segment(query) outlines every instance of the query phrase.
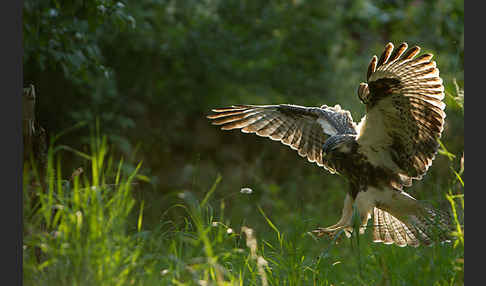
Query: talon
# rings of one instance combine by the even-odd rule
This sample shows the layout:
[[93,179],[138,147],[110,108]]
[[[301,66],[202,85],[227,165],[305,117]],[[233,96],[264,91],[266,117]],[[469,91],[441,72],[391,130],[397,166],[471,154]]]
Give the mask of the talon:
[[352,232],[352,230],[348,230],[348,228],[346,227],[340,227],[335,229],[325,228],[318,228],[312,231],[312,233],[316,234],[316,236],[321,237],[325,236],[330,240],[336,240],[336,243],[338,243],[342,240],[343,236],[338,236],[336,239],[336,237],[340,232],[342,230],[344,231],[347,237],[350,237],[350,232]]
[[319,237],[321,237],[325,235],[330,235],[330,232],[327,231],[323,228],[317,228],[317,229],[310,231]]
[[344,228],[344,232],[347,238],[350,238],[352,235],[352,229],[348,228]]

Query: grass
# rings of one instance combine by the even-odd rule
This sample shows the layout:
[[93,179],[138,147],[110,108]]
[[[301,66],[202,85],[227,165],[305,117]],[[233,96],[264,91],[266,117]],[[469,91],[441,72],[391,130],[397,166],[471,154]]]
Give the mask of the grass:
[[[364,236],[345,239],[337,245],[326,239],[318,240],[308,233],[312,224],[305,220],[286,221],[286,216],[266,215],[264,207],[256,206],[260,221],[249,220],[237,222],[225,216],[225,200],[213,200],[211,196],[218,191],[218,184],[224,178],[218,177],[213,186],[201,199],[189,191],[179,192],[171,199],[179,201],[163,212],[160,224],[148,227],[143,224],[144,201],[138,203],[133,196],[133,183],[137,180],[136,171],[126,176],[121,175],[122,160],[115,169],[110,164],[105,139],[97,139],[92,142],[91,170],[64,180],[58,170],[60,162],[54,155],[49,156],[47,189],[30,188],[28,172],[24,177],[24,285],[462,285],[464,272],[464,237],[457,213],[463,209],[463,195],[449,192],[447,196],[458,224],[456,233],[460,238],[453,244],[414,248],[401,248],[371,243],[369,232]],[[238,200],[250,194],[239,194],[228,199]],[[177,213],[178,220],[170,219],[172,213]],[[37,201],[31,199],[33,191]],[[252,224],[258,225],[259,232]]]
[[[107,140],[97,132],[90,141],[90,154],[53,143],[49,148],[46,173],[44,177],[37,173],[33,163],[24,165],[24,229],[23,272],[25,285],[345,285],[464,285],[464,232],[463,223],[464,203],[463,158],[450,153],[442,142],[439,154],[449,160],[451,166],[446,191],[442,195],[453,215],[456,226],[454,234],[457,238],[453,243],[415,248],[401,248],[393,245],[373,244],[369,230],[363,235],[341,240],[338,244],[328,239],[318,239],[307,232],[317,226],[334,222],[332,217],[324,223],[321,219],[324,209],[333,204],[342,205],[342,199],[337,197],[312,201],[298,207],[294,196],[280,191],[281,186],[266,184],[267,192],[276,196],[262,200],[253,200],[260,190],[232,191],[220,188],[225,177],[217,176],[212,186],[204,193],[185,190],[175,190],[160,196],[166,208],[160,208],[148,199],[141,199],[139,195],[147,178],[139,174],[141,163],[127,173],[123,158],[115,159],[109,149]],[[74,152],[87,163],[68,176],[62,174],[62,152]],[[148,210],[158,214],[158,222],[147,221]],[[246,212],[238,212],[239,208],[244,208]]]
[[[55,152],[61,150],[53,146],[49,147],[46,180],[41,180],[35,170],[29,172],[29,167],[25,165],[24,174],[24,284],[29,285],[126,285],[136,267],[142,249],[137,244],[137,238],[128,232],[127,225],[135,203],[131,193],[132,184],[136,176],[136,171],[125,177],[120,176],[121,164],[112,171],[111,160],[107,160],[107,143],[105,137],[91,141],[92,155],[83,154],[91,163],[89,174],[85,174],[81,168],[75,171],[69,179],[62,179],[60,158]],[[114,184],[107,184],[107,179],[112,174],[114,178]]]

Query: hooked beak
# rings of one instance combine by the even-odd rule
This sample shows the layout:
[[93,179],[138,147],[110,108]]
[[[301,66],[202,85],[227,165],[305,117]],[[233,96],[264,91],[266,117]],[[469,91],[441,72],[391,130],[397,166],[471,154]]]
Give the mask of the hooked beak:
[[340,144],[350,140],[354,140],[355,135],[346,134],[343,134],[339,135],[335,135],[328,138],[324,143],[322,147],[322,152],[323,156],[325,156],[331,152],[339,146],[340,146]]
[[331,136],[325,141],[322,147],[323,156],[326,155],[334,149],[335,149],[338,144],[341,140],[338,139],[341,139],[337,136]]

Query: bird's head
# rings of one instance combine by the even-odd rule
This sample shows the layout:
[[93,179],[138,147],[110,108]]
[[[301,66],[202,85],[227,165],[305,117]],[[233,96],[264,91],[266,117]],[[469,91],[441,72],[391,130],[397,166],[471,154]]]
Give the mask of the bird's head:
[[347,154],[354,151],[354,147],[358,145],[357,144],[355,139],[357,135],[347,134],[342,135],[335,135],[328,138],[323,145],[323,155],[336,154],[338,153],[343,154]]

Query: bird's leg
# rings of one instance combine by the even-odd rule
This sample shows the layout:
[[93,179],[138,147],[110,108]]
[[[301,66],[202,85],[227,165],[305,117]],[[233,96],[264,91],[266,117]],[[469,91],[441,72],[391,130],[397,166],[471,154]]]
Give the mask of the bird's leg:
[[371,218],[371,214],[374,209],[376,205],[377,200],[383,196],[383,190],[378,190],[372,189],[374,190],[368,190],[359,192],[355,199],[355,203],[359,216],[359,222],[360,224],[359,229],[359,233],[362,234],[365,232],[368,220]]
[[359,192],[355,199],[352,199],[351,195],[347,194],[344,202],[343,213],[341,218],[338,223],[332,226],[324,228],[319,228],[313,231],[318,236],[322,236],[327,235],[332,238],[336,236],[343,229],[347,237],[351,237],[354,228],[353,225],[353,205],[355,206],[359,215],[359,233],[362,234],[365,232],[367,223],[371,216],[371,212],[376,204],[376,198],[382,196],[382,191],[376,190],[371,191],[365,191]]
[[318,236],[322,236],[327,235],[332,238],[341,230],[344,229],[345,233],[349,237],[352,230],[352,223],[351,225],[353,210],[353,200],[350,194],[347,194],[344,201],[344,205],[341,219],[335,224],[331,226],[323,228],[318,228],[312,231],[314,233]]

